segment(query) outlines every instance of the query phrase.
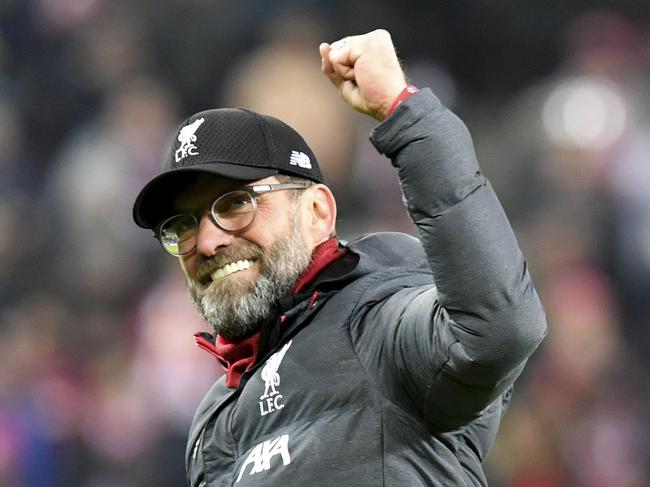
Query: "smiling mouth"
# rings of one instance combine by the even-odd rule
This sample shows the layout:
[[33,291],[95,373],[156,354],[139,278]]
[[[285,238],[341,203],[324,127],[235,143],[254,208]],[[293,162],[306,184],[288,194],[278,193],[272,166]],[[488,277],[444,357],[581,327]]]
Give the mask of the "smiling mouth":
[[243,270],[250,269],[254,265],[255,261],[253,260],[241,260],[224,265],[217,269],[210,274],[210,279],[214,282],[224,278],[236,272]]

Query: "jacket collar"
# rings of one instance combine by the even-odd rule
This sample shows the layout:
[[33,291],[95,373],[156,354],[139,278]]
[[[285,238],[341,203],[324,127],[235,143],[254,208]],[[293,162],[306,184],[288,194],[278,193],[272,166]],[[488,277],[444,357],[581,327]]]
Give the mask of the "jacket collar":
[[332,238],[317,247],[314,252],[310,264],[297,280],[289,294],[278,301],[276,313],[260,325],[260,330],[249,336],[239,340],[229,340],[219,335],[215,336],[205,332],[199,332],[194,335],[197,345],[211,354],[215,356],[224,369],[226,376],[226,386],[232,388],[237,388],[244,373],[252,369],[254,365],[258,362],[258,358],[263,358],[280,342],[280,327],[288,317],[296,315],[300,311],[313,306],[320,294],[315,290],[316,284],[322,280],[317,278],[322,272],[327,279],[327,275],[323,271],[334,262],[342,258],[345,254],[345,250],[339,247],[337,238]]

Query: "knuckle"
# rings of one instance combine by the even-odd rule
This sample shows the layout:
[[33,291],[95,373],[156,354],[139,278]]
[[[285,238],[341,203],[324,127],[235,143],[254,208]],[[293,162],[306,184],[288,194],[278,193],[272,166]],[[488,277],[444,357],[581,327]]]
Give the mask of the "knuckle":
[[356,58],[360,56],[363,52],[363,48],[357,44],[354,44],[349,46],[349,54],[354,58]]
[[372,46],[376,49],[392,45],[392,41],[390,33],[384,29],[377,29],[367,34],[366,39],[366,43],[368,46]]
[[390,34],[386,29],[380,28],[381,29],[376,29],[374,32],[377,37],[384,40],[388,40],[392,39]]

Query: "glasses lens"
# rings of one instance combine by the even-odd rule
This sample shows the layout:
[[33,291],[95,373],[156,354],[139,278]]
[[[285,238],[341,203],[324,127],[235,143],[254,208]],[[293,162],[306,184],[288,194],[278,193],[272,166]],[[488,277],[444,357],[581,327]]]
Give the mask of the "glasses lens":
[[212,212],[213,216],[225,230],[234,231],[243,229],[252,223],[254,216],[256,207],[254,199],[247,191],[234,191],[225,194],[218,198],[214,203],[212,207]]
[[177,215],[165,221],[161,226],[159,233],[159,239],[164,249],[173,255],[183,255],[189,253],[196,247],[197,221],[193,215]]

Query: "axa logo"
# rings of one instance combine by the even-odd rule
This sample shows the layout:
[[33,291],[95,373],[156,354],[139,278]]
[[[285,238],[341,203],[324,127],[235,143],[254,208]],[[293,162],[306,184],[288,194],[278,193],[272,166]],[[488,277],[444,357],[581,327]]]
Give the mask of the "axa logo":
[[260,443],[254,447],[246,458],[239,471],[236,483],[240,481],[248,466],[252,466],[248,474],[251,476],[270,469],[273,458],[279,455],[283,466],[289,465],[291,461],[288,445],[289,439],[289,435],[286,434]]
[[200,118],[181,128],[178,136],[178,140],[181,144],[175,153],[175,160],[177,163],[189,155],[198,155],[198,147],[193,143],[197,141],[196,132],[204,121],[204,118]]
[[277,352],[270,356],[261,371],[261,377],[264,382],[264,391],[260,398],[259,404],[261,416],[264,416],[275,411],[284,408],[283,397],[278,390],[281,378],[278,369],[284,357],[293,341],[289,341]]
[[312,165],[310,159],[308,155],[302,152],[298,151],[291,151],[289,163],[291,165],[298,166],[305,169],[311,169]]

